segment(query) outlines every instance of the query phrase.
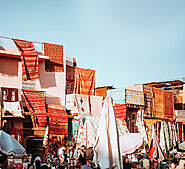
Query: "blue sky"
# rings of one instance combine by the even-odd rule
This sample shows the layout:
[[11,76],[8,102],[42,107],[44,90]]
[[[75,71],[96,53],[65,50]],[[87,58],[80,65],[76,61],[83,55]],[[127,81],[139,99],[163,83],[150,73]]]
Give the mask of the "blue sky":
[[34,41],[47,42],[62,44],[66,46],[66,55],[77,59],[77,66],[96,70],[96,86],[112,85],[115,87],[122,87],[135,84],[153,81],[158,81],[167,80],[185,77],[185,1],[183,0],[100,0],[34,0],[30,1],[20,0],[13,1],[9,0],[0,0],[0,14],[1,18],[0,31],[0,36],[4,36]]

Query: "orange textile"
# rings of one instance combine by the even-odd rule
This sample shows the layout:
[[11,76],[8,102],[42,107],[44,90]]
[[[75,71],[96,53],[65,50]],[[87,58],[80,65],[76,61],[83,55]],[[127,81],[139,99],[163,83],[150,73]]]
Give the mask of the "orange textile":
[[164,104],[163,93],[163,89],[157,88],[153,88],[154,96],[154,116],[161,118],[163,118],[164,112]]
[[13,40],[16,45],[18,49],[21,53],[22,70],[22,75],[24,80],[29,80],[38,79],[39,77],[38,59],[38,55],[34,47],[32,42],[22,40],[14,39]]
[[173,119],[174,117],[174,101],[173,92],[171,91],[165,90],[163,91],[164,99],[164,114],[165,118],[168,118]]
[[118,118],[121,119],[125,119],[126,115],[126,111],[127,109],[126,104],[115,104],[114,107],[116,119]]
[[75,83],[74,90],[76,94],[93,95],[94,95],[95,89],[95,70],[94,70],[79,68],[76,67],[75,70]]
[[45,67],[46,71],[51,72],[64,72],[63,61],[63,46],[61,45],[46,43],[44,43],[44,55],[49,56],[49,60],[46,60],[45,65]]
[[64,107],[64,106],[48,105],[49,121],[49,134],[58,135],[68,135],[68,116]]

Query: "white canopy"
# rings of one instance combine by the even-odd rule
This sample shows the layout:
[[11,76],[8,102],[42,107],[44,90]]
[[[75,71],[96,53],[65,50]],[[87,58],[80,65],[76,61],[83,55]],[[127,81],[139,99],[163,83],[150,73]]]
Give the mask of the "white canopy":
[[20,156],[24,154],[25,154],[25,150],[23,146],[15,139],[6,133],[4,131],[0,130],[0,151],[5,154],[8,155]]

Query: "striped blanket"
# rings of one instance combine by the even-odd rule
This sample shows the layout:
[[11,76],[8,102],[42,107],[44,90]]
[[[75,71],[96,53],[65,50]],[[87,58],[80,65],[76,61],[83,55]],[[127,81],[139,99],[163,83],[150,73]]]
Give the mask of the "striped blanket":
[[68,135],[68,116],[64,107],[60,106],[52,105],[48,105],[49,121],[49,134],[58,135]]
[[38,63],[38,55],[34,47],[32,42],[21,40],[13,39],[14,42],[21,53],[22,70],[22,75],[24,80],[30,80],[37,79],[39,78]]
[[31,116],[34,127],[46,127],[47,123],[47,114],[45,105],[44,92],[42,91],[34,91],[22,89],[24,98],[25,99],[26,105],[28,109],[31,114]]

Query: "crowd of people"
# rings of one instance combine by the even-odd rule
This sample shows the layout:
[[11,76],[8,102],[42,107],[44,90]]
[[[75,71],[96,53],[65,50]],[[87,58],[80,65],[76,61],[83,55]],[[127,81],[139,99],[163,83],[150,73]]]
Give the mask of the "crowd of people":
[[94,168],[93,159],[93,149],[91,148],[87,148],[84,146],[82,146],[78,148],[75,147],[77,146],[72,146],[67,148],[65,147],[61,147],[56,151],[53,150],[53,148],[50,148],[50,151],[46,154],[46,158],[42,159],[38,156],[36,156],[30,164],[28,161],[26,166],[22,165],[21,167],[17,167],[14,163],[10,162],[8,164],[8,158],[5,154],[1,154],[0,157],[0,169],[18,169],[16,168],[23,169],[67,169],[78,169],[80,168],[85,169]]
[[[31,163],[26,163],[29,164],[25,166],[23,165],[17,166],[9,161],[7,155],[3,154],[0,155],[0,169],[83,169],[98,168],[93,162],[93,154],[94,156],[93,148],[86,148],[84,145],[77,148],[74,144],[74,146],[65,147],[61,147],[57,149],[57,151],[53,150],[51,147],[46,155],[46,158],[42,159],[39,156],[35,157]],[[153,159],[149,158],[148,154],[142,154],[136,153],[131,155],[127,155],[123,157],[123,168],[125,169],[138,168],[152,169],[156,168],[161,169],[165,168],[174,169],[184,169],[185,167],[185,154],[176,152],[169,155],[168,159],[164,159],[166,160],[160,162],[155,159]]]

